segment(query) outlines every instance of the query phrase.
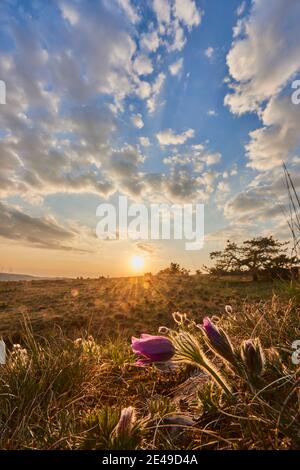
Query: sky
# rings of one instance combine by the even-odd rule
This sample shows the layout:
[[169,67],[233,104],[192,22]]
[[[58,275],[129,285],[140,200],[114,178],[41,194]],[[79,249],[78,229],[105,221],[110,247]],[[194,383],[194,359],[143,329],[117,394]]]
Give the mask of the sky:
[[[283,182],[282,161],[286,162],[296,186],[300,186],[300,106],[292,103],[292,82],[300,77],[300,2],[295,0],[53,0],[2,0],[0,6],[0,79],[6,84],[6,103],[0,105],[0,271],[48,276],[118,276],[134,274],[131,258],[138,255],[145,260],[144,271],[156,272],[174,261],[193,271],[208,263],[210,251],[223,248],[227,240],[241,241],[253,236],[273,234],[280,239],[288,239],[289,234],[282,208],[288,203]],[[187,251],[182,240],[100,240],[96,235],[98,205],[104,203],[116,204],[120,195],[127,196],[130,203],[205,204],[205,240],[202,250]]]

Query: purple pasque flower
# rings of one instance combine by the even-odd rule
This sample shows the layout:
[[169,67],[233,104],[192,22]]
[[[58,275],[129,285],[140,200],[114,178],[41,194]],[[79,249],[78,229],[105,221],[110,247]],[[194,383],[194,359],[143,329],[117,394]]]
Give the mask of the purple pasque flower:
[[259,377],[263,373],[264,369],[265,362],[265,358],[264,354],[259,338],[255,338],[253,339],[249,339],[242,342],[241,349],[241,355],[249,377],[255,379]]
[[213,323],[209,317],[205,317],[203,320],[202,328],[205,333],[207,339],[209,344],[212,348],[216,352],[222,357],[232,364],[236,363],[234,350],[229,338],[224,331],[220,329]]
[[140,338],[132,337],[131,343],[132,351],[140,357],[136,363],[138,365],[146,365],[151,363],[160,362],[165,362],[170,360],[173,356],[175,352],[175,349],[172,343],[167,337],[144,334],[141,334]]
[[136,420],[136,411],[134,407],[130,406],[126,408],[122,408],[119,421],[115,429],[115,432],[117,436],[123,435],[125,434],[130,435],[131,432],[134,426],[134,424]]

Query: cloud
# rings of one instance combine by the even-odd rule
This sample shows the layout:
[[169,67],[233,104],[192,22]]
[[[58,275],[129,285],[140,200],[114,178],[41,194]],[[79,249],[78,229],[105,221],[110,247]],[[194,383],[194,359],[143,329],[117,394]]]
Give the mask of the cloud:
[[131,119],[133,123],[136,127],[140,129],[144,127],[144,123],[142,117],[142,115],[138,113],[138,114],[132,116]]
[[60,226],[54,219],[45,217],[39,218],[32,217],[26,214],[19,209],[2,203],[0,203],[0,216],[1,220],[0,237],[7,239],[16,241],[21,244],[25,244],[42,248],[61,250],[72,250],[72,244],[74,243],[77,233]]
[[[292,167],[296,188],[300,184],[299,171],[297,159],[300,142],[300,108],[291,103],[289,85],[296,72],[300,70],[300,58],[299,54],[300,36],[298,21],[300,14],[300,3],[291,1],[288,6],[285,0],[264,1],[254,0],[249,15],[243,19],[239,18],[233,32],[234,40],[227,56],[227,62],[232,81],[228,84],[232,91],[225,98],[225,103],[232,113],[239,115],[248,112],[256,112],[261,122],[261,126],[251,131],[245,149],[249,168],[259,172],[243,191],[234,196],[225,206],[224,215],[234,223],[245,224],[250,222],[261,230],[261,225],[265,224],[275,234],[283,218],[282,210],[287,204],[286,190],[283,183],[282,160]],[[233,168],[231,174],[237,171]]]
[[167,49],[170,53],[171,52],[181,51],[184,47],[186,43],[186,38],[184,33],[184,29],[180,26],[178,19],[173,22],[173,26],[171,29],[171,39],[169,43],[167,45]]
[[166,145],[180,145],[185,143],[188,139],[193,137],[194,135],[194,131],[193,129],[189,129],[180,134],[175,134],[175,132],[171,129],[167,129],[165,130],[160,132],[156,134],[156,136],[160,144],[161,145],[165,146]]
[[179,74],[182,70],[183,64],[183,58],[180,58],[175,62],[170,65],[169,68],[171,75],[175,76]]
[[137,249],[147,255],[152,255],[158,251],[158,246],[153,243],[140,242],[136,242],[135,246],[136,248]]
[[171,16],[171,6],[168,0],[153,0],[153,9],[157,17],[158,22],[160,23],[164,23],[168,24],[170,22]]
[[286,0],[254,0],[250,16],[244,21],[242,30],[244,34],[233,42],[232,47],[227,56],[227,62],[230,74],[234,81],[231,85],[232,92],[225,97],[225,103],[233,113],[240,114],[250,111],[258,111],[263,101],[277,94],[300,68],[300,56],[299,52],[300,36],[299,20],[300,14],[300,2],[291,1],[287,6]]
[[142,54],[138,56],[135,58],[133,65],[134,70],[139,74],[137,75],[148,75],[152,73],[153,71],[153,66],[151,60],[147,55]]
[[204,162],[207,166],[215,165],[221,161],[221,153],[217,152],[212,152],[208,151],[204,144],[197,144],[192,146],[194,153],[194,158],[198,161]]
[[175,0],[174,7],[174,15],[181,21],[190,29],[194,26],[199,26],[203,12],[199,9],[198,11],[196,4],[193,0]]
[[[6,29],[7,36],[14,46],[10,55],[2,54],[0,62],[0,76],[9,77],[10,88],[15,91],[7,95],[7,105],[1,109],[0,124],[3,134],[0,143],[1,162],[0,191],[2,197],[19,195],[31,202],[41,201],[44,195],[60,192],[73,193],[87,192],[107,196],[118,190],[113,178],[106,169],[111,153],[111,138],[116,129],[116,121],[110,110],[117,114],[122,108],[125,97],[137,95],[143,99],[156,99],[159,93],[158,84],[154,82],[153,86],[139,78],[133,67],[136,45],[117,15],[100,3],[91,8],[78,1],[75,5],[65,0],[59,10],[53,9],[56,20],[51,34],[57,41],[47,41],[47,51],[39,36],[48,37],[49,32],[41,18],[38,28],[25,14],[21,28],[15,25]],[[100,94],[103,100],[100,108],[97,100]],[[37,11],[41,16],[44,11]],[[6,13],[10,14],[8,5]]]
[[300,143],[300,107],[293,105],[289,97],[275,97],[271,99],[262,113],[261,118],[264,126],[255,130],[250,133],[250,140],[246,147],[246,152],[249,160],[248,167],[262,171],[269,170],[277,166],[281,166],[283,161],[289,161],[296,155],[296,151]]
[[213,117],[217,116],[217,112],[213,109],[209,109],[207,112],[207,114],[208,116]]
[[140,21],[140,17],[137,13],[133,7],[130,2],[130,0],[118,0],[118,2],[120,6],[124,11],[125,12],[132,23],[136,23]]
[[73,26],[74,26],[78,23],[79,19],[79,14],[77,10],[75,9],[70,5],[66,3],[62,3],[60,6],[62,12],[63,18],[64,18]]
[[246,1],[244,0],[243,0],[241,4],[238,7],[236,11],[236,15],[239,17],[240,16],[242,16],[246,9],[247,5]]
[[158,103],[158,99],[164,84],[166,77],[166,75],[162,72],[160,72],[157,76],[152,86],[151,94],[149,98],[147,100],[147,107],[149,111],[149,113],[154,113],[157,107]]
[[220,192],[225,193],[231,192],[230,191],[230,187],[228,183],[226,182],[220,181],[217,186],[217,188]]
[[257,210],[258,206],[260,208],[265,207],[267,203],[267,199],[261,197],[254,192],[247,192],[240,193],[233,198],[233,199],[229,201],[225,207],[225,216],[231,218],[235,218],[241,216],[241,214],[250,213]]
[[142,34],[140,43],[142,48],[143,48],[149,51],[154,52],[157,50],[160,44],[160,39],[158,34],[157,31],[153,31],[146,33]]
[[149,147],[151,144],[149,139],[150,138],[146,137],[143,136],[139,138],[140,144],[144,147]]
[[[163,92],[166,76],[163,72],[153,70],[154,66],[146,51],[155,52],[159,46],[166,52],[181,49],[186,41],[187,20],[194,26],[198,21],[174,17],[170,2],[153,2],[161,9],[158,15],[165,28],[164,34],[159,28],[155,31],[152,22],[139,43],[136,26],[124,20],[124,9],[134,24],[140,9],[133,9],[134,2],[77,2],[66,1],[50,4],[46,11],[39,2],[34,2],[33,12],[40,21],[34,22],[29,14],[23,15],[21,27],[17,22],[7,22],[4,33],[11,46],[9,55],[3,51],[0,60],[0,76],[9,83],[14,92],[7,95],[7,106],[1,108],[0,121],[1,132],[0,147],[1,164],[0,181],[0,193],[3,198],[18,196],[32,204],[43,204],[43,198],[48,195],[64,193],[73,194],[94,194],[106,198],[118,191],[125,193],[134,199],[151,197],[181,201],[194,196],[206,198],[211,189],[206,180],[208,176],[192,174],[183,167],[179,170],[168,167],[166,172],[146,174],[143,170],[144,157],[140,148],[120,143],[120,123],[125,118],[120,114],[128,109],[128,100],[144,99],[151,114],[163,103]],[[74,246],[77,230],[61,227],[52,219],[38,219],[43,223],[37,234],[37,239],[33,239],[33,229],[23,240],[33,240],[34,245],[42,244],[41,237],[47,240],[44,246],[51,246],[51,237],[62,235],[62,242],[55,241],[57,246]],[[195,132],[190,129],[178,135],[172,130],[162,132],[161,138],[165,145],[185,143]],[[22,220],[32,227],[37,225],[35,218],[29,215]],[[9,1],[5,6],[7,15],[14,16],[13,4]],[[137,114],[133,119],[138,128],[142,128],[142,117]],[[139,140],[142,147],[150,146],[149,138],[145,136]],[[154,74],[150,81],[143,80],[143,75]],[[11,210],[1,208],[6,219]],[[14,228],[21,217],[14,215]],[[50,31],[48,21],[50,13],[53,18]],[[65,233],[60,228],[71,234],[69,239]],[[49,231],[47,238],[42,230]]]
[[213,57],[215,51],[213,47],[212,48],[211,46],[207,48],[204,53],[205,53],[205,56],[210,59]]
[[[172,167],[177,167],[181,166],[186,168],[190,167],[191,171],[196,174],[197,173],[202,173],[202,178],[204,174],[203,171],[205,167],[209,167],[215,165],[221,161],[221,153],[217,152],[213,152],[208,149],[206,144],[195,144],[197,145],[188,146],[179,154],[175,154],[171,156],[167,157],[163,160],[164,164],[169,165]],[[211,184],[210,176],[216,177],[218,175],[214,172],[209,172],[205,174],[206,183]]]

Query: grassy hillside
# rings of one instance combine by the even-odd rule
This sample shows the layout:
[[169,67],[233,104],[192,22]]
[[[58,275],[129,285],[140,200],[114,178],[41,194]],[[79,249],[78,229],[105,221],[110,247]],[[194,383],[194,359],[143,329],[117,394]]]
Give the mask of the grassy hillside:
[[[0,449],[195,449],[300,449],[300,368],[292,362],[292,342],[300,337],[299,287],[288,283],[252,283],[245,279],[216,279],[198,276],[187,277],[143,278],[53,281],[8,282],[0,283],[0,301],[1,333],[7,341],[9,351],[6,365],[0,367]],[[244,340],[259,338],[263,350],[264,366],[252,376],[247,368],[233,365],[210,347],[202,331],[196,325],[206,315],[213,316],[214,323],[226,332],[240,361],[240,349]],[[175,362],[168,365],[137,367],[130,346],[130,336],[145,333],[157,334],[157,329],[161,324],[173,329],[163,332],[174,341],[193,341],[192,349],[181,345],[176,351]],[[211,362],[219,381],[199,364],[201,354]],[[171,315],[173,311],[186,312],[186,317],[175,316],[175,322]],[[229,391],[221,387],[222,379]]]
[[23,282],[0,282],[0,334],[7,336],[12,335],[17,340],[21,321],[24,315],[29,316],[34,333],[44,334],[53,329],[53,325],[60,326],[66,335],[72,337],[83,329],[92,332],[95,337],[138,334],[141,330],[147,329],[154,333],[160,325],[170,325],[172,311],[181,311],[200,321],[205,315],[220,314],[224,312],[224,306],[230,304],[237,310],[245,301],[256,302],[270,299],[274,293],[279,294],[281,298],[298,297],[298,290],[290,287],[289,283],[277,282],[265,282],[253,283],[248,277],[237,279],[228,277],[221,279],[200,275],[198,276],[149,276],[107,279],[34,280]]

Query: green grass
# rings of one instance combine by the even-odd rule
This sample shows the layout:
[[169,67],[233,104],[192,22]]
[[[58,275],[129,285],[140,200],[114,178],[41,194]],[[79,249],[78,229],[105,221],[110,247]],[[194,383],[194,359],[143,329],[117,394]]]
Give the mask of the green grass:
[[[105,280],[39,281],[0,284],[1,294],[1,327],[9,346],[8,360],[6,366],[0,366],[0,449],[194,449],[300,449],[299,425],[300,419],[300,368],[291,362],[291,342],[300,339],[298,289],[287,284],[255,284],[242,280],[219,280],[194,276],[189,278],[149,279],[138,278]],[[195,365],[182,363],[173,369],[162,370],[154,367],[140,368],[135,366],[129,340],[130,335],[145,332],[155,334],[159,325],[168,325],[178,330],[170,314],[175,310],[186,312],[199,323],[204,314],[216,314],[215,322],[226,331],[237,350],[244,339],[259,337],[267,359],[265,371],[255,388],[208,349],[198,329],[192,326],[190,331],[232,388],[235,399],[226,396],[215,382]],[[136,419],[130,432],[121,432],[118,426],[121,410],[131,406],[135,408]],[[224,308],[228,303],[234,308],[231,314],[225,313]],[[12,344],[17,339],[21,346],[13,348]]]

